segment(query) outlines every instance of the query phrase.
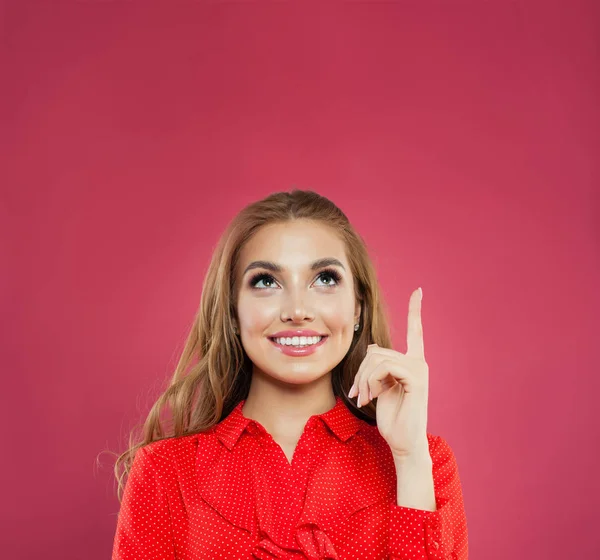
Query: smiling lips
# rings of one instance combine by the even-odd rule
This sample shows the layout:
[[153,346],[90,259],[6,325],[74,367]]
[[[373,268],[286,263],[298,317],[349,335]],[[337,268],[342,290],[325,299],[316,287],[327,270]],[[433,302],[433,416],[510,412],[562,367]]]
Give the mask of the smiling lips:
[[292,330],[285,330],[279,331],[270,335],[269,334],[269,338],[283,338],[304,337],[323,336],[327,336],[326,334],[320,333],[316,331],[308,329],[294,329]]
[[[312,354],[325,343],[328,337],[327,335],[321,335],[313,331],[282,331],[278,333],[276,337],[269,337],[269,339],[274,346],[284,354],[298,357]],[[280,340],[283,338],[289,340],[291,344],[280,344],[276,339]],[[313,343],[313,337],[319,337],[316,343]],[[307,342],[305,345],[300,345],[301,342]],[[301,338],[307,339],[304,341]]]

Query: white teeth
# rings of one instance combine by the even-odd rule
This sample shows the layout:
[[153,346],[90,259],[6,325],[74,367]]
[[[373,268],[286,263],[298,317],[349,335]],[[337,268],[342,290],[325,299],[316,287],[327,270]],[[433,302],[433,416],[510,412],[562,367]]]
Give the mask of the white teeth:
[[312,345],[317,343],[321,340],[322,336],[315,336],[311,337],[292,337],[274,338],[275,342],[282,345],[303,346]]

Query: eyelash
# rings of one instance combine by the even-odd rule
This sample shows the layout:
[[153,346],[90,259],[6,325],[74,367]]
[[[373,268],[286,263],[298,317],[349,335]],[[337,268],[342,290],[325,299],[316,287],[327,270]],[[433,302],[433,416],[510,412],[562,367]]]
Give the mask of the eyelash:
[[[258,273],[251,277],[249,281],[250,287],[260,290],[268,289],[266,288],[256,288],[255,285],[258,281],[263,280],[275,281],[273,276],[269,274],[265,273]],[[336,285],[340,283],[341,279],[341,274],[337,270],[333,269],[325,269],[319,273],[318,278],[325,276],[329,276],[335,280]],[[329,288],[329,285],[325,286]]]

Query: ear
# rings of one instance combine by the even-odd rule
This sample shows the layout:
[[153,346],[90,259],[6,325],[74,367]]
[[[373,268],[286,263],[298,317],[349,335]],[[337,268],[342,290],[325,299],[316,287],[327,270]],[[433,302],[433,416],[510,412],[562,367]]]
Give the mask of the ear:
[[355,306],[355,323],[356,323],[360,322],[361,312],[362,308],[360,300],[359,302],[358,300]]

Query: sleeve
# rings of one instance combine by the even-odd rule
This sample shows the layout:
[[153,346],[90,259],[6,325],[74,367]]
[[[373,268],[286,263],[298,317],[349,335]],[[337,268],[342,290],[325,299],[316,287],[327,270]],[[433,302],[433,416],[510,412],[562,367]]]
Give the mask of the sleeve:
[[437,508],[434,512],[399,506],[394,502],[391,506],[388,545],[389,559],[397,560],[468,560],[468,533],[461,484],[455,456],[449,444],[440,436],[436,436],[436,443],[431,452],[435,494]]
[[172,524],[168,499],[165,486],[166,476],[156,465],[147,446],[137,450],[126,484],[118,517],[112,553],[112,560],[175,560],[175,555]]

